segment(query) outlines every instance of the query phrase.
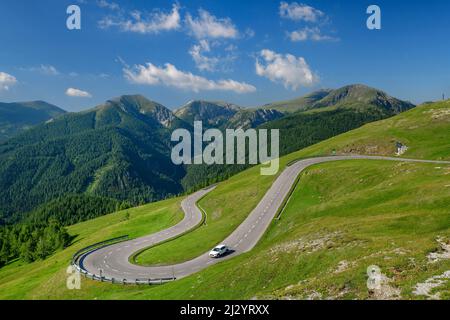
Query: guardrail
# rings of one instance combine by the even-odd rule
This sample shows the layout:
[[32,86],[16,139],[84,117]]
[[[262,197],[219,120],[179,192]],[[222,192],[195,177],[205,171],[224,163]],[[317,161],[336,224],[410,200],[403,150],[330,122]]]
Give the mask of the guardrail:
[[79,263],[80,258],[85,255],[96,250],[103,248],[110,245],[124,241],[129,239],[128,235],[118,237],[103,241],[78,250],[72,257],[71,264],[80,274],[89,279],[103,282],[107,282],[115,284],[120,284],[127,285],[125,284],[146,285],[161,284],[175,280],[176,280],[176,277],[164,278],[160,278],[136,279],[132,280],[124,278],[115,278],[103,276],[99,276],[88,271],[82,268]]
[[127,240],[128,240],[129,236],[127,235],[123,235],[125,236],[122,236],[106,240],[89,246],[81,249],[76,252],[73,256],[71,262],[72,265],[75,265],[79,258],[79,257],[85,253],[95,250],[105,247],[105,246],[120,242]]

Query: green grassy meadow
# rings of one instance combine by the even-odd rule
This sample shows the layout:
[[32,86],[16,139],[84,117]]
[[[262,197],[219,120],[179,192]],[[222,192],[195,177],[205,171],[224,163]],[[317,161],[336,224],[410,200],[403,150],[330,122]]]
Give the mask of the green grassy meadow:
[[[70,234],[76,236],[73,245],[45,260],[27,264],[17,261],[0,269],[0,299],[192,299],[313,298],[356,299],[379,298],[366,288],[366,268],[372,264],[378,265],[389,280],[389,288],[403,298],[425,298],[412,295],[414,285],[450,269],[450,260],[428,263],[427,254],[441,250],[436,237],[450,239],[450,166],[366,160],[353,160],[316,165],[303,172],[300,181],[279,221],[274,221],[256,248],[250,252],[206,269],[192,276],[160,286],[127,286],[106,284],[83,279],[81,290],[66,290],[66,270],[72,254],[80,248],[107,239],[126,234],[137,237],[163,229],[181,220],[180,199],[172,199],[129,210],[130,218],[124,221],[125,212],[118,212],[69,227]],[[351,153],[393,155],[396,140],[410,147],[403,157],[430,159],[450,159],[450,101],[418,107],[395,117],[368,125],[281,158],[281,169],[289,162],[298,158],[336,153]],[[182,237],[150,249],[138,256],[138,262],[144,264],[164,264],[186,260],[206,251],[222,240],[238,226],[258,202],[276,177],[261,177],[257,166],[237,175],[222,183],[198,204],[207,212],[207,224]],[[450,288],[447,282],[435,290],[441,293],[441,298],[450,298]]]

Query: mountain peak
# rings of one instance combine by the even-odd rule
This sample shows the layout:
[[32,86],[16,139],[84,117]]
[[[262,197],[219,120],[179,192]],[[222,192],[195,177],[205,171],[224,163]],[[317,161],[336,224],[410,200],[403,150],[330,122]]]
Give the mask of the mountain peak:
[[274,109],[286,113],[299,112],[323,108],[350,108],[357,109],[374,108],[388,114],[398,114],[415,106],[411,103],[394,98],[382,91],[363,84],[351,84],[335,90],[325,89],[318,90],[299,98],[291,100],[272,103],[261,107],[263,109]]
[[165,127],[170,127],[175,119],[175,117],[171,110],[159,103],[148,99],[142,95],[138,94],[132,95],[124,95],[111,99],[107,101],[102,105],[100,105],[97,109],[104,112],[110,108],[117,109],[124,113],[132,115],[136,117],[149,117],[155,120]]
[[212,102],[214,101],[196,100],[192,100],[180,108],[175,111],[175,116],[191,124],[195,121],[203,121],[205,126],[214,126],[219,127],[225,123],[235,115],[239,111],[243,109],[235,104],[220,101]]
[[400,100],[389,95],[381,90],[373,88],[363,84],[352,84],[332,91],[325,97],[313,105],[312,108],[335,107],[358,108],[371,106],[391,114],[396,114],[414,107],[414,105],[408,102]]

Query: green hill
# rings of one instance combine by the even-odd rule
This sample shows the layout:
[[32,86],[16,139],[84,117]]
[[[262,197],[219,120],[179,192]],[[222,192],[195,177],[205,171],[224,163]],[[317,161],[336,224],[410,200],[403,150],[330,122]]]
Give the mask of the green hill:
[[310,109],[333,108],[350,108],[358,110],[362,108],[367,110],[367,106],[371,106],[379,110],[388,115],[397,114],[415,107],[413,104],[394,98],[382,91],[359,84],[357,85],[351,85],[332,91],[322,99],[313,104]]
[[369,109],[373,111],[384,113],[385,117],[394,115],[410,109],[415,106],[408,102],[400,100],[390,96],[383,91],[360,84],[346,86],[335,90],[320,90],[294,100],[278,102],[263,106],[262,109],[274,109],[286,113],[301,112],[305,112],[313,110],[316,112],[323,111],[328,111],[338,109],[350,109],[358,111],[365,111]]
[[0,103],[0,142],[5,140],[33,126],[52,119],[65,113],[65,111],[55,106],[42,101],[34,101],[30,102]]
[[[248,253],[211,267],[195,275],[161,286],[148,287],[113,285],[82,279],[82,290],[66,290],[66,268],[72,254],[79,249],[96,242],[125,234],[137,237],[162,229],[179,221],[179,199],[173,199],[130,210],[130,219],[124,220],[124,212],[119,212],[69,227],[69,233],[76,237],[70,247],[58,252],[48,259],[28,264],[16,261],[0,269],[0,298],[62,299],[212,299],[291,298],[333,299],[428,298],[414,293],[416,286],[442,274],[450,268],[450,260],[443,258],[434,263],[429,261],[430,256],[445,257],[445,243],[449,243],[450,235],[448,211],[450,204],[449,174],[450,166],[379,161],[356,160],[323,164],[312,167],[302,174],[301,179],[279,221],[275,221],[255,249]],[[392,118],[369,124],[281,158],[282,167],[293,160],[305,157],[355,152],[393,156],[396,151],[396,142],[402,141],[410,148],[401,156],[413,158],[450,160],[449,136],[450,130],[450,101],[420,106]],[[253,167],[222,183],[199,203],[208,213],[208,223],[183,237],[149,250],[147,260],[163,263],[182,258],[179,253],[190,256],[203,252],[222,240],[237,225],[242,222],[273,182],[274,177],[260,176],[258,167]],[[367,267],[374,264],[379,266],[385,278],[382,292],[367,290]],[[441,277],[442,281],[430,294],[439,293],[442,299],[450,299],[449,282]]]
[[87,194],[129,201],[134,204],[153,201],[182,192],[180,181],[184,174],[184,168],[173,165],[170,159],[170,139],[171,129],[186,126],[182,121],[173,116],[172,112],[161,105],[139,96],[124,96],[105,103],[93,109],[79,113],[72,113],[61,116],[52,121],[34,127],[0,145],[0,211],[6,217],[35,208],[36,206],[67,194]]

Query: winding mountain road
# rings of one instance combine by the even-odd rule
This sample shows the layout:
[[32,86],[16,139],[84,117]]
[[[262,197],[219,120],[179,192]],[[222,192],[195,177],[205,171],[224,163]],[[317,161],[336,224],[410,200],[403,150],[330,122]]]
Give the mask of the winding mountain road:
[[185,215],[183,220],[175,226],[147,236],[115,244],[85,253],[78,259],[77,263],[80,269],[97,277],[103,277],[120,281],[124,279],[128,282],[143,281],[147,279],[157,279],[182,278],[197,272],[207,267],[251,250],[258,242],[271,223],[290,191],[298,176],[302,171],[310,166],[321,163],[334,161],[362,159],[444,164],[450,164],[450,161],[442,161],[409,159],[388,157],[348,155],[349,156],[335,156],[315,158],[300,160],[285,168],[283,172],[276,179],[259,203],[237,229],[221,242],[231,248],[232,252],[226,256],[218,259],[210,258],[207,252],[189,261],[169,266],[141,266],[132,264],[128,259],[136,252],[143,249],[171,239],[184,233],[196,227],[202,220],[202,212],[196,205],[197,201],[216,187],[212,187],[201,190],[185,198],[181,204]]

